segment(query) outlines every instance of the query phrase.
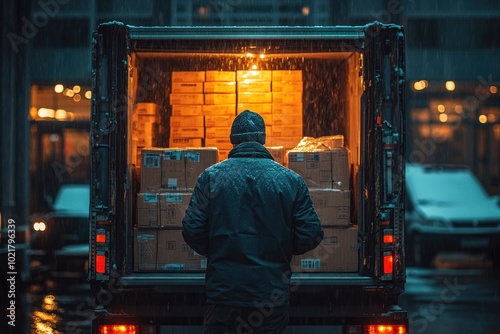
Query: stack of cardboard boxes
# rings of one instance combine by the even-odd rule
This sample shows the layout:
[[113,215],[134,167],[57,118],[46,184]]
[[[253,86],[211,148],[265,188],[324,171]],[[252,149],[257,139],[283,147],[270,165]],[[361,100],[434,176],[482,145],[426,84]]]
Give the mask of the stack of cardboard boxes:
[[154,144],[153,140],[156,136],[158,132],[160,112],[160,109],[158,105],[154,103],[137,103],[134,107],[132,115],[132,158],[138,166],[140,166],[141,156],[141,150],[146,147],[152,147]]
[[134,271],[191,270],[205,270],[205,258],[197,254],[185,244],[181,234],[182,220],[198,176],[206,168],[226,158],[232,147],[229,137],[232,123],[236,115],[247,109],[261,114],[266,124],[266,146],[276,161],[287,166],[302,176],[308,185],[313,202],[325,231],[325,239],[316,249],[301,256],[295,256],[292,263],[292,271],[305,272],[310,271],[343,272],[357,271],[357,229],[351,225],[351,194],[349,186],[349,151],[344,147],[343,136],[315,138],[303,137],[302,70],[252,70],[248,71],[206,71],[172,72],[170,101],[171,107],[169,148],[152,148],[158,119],[158,106],[151,103],[138,104],[133,116],[133,144],[141,173],[141,189],[137,197],[137,226],[134,232],[135,252]]
[[134,231],[134,270],[140,272],[151,272],[167,270],[204,270],[206,266],[206,259],[193,251],[184,241],[181,232],[183,218],[198,177],[201,172],[218,161],[218,152],[216,148],[150,148],[142,150],[141,187],[136,199],[137,221],[137,226]]
[[302,176],[308,186],[312,201],[320,219],[325,233],[324,239],[317,248],[300,256],[294,256],[292,262],[292,272],[354,272],[358,270],[358,228],[351,225],[351,194],[349,182],[349,150],[343,146],[343,141],[336,136],[329,141],[331,146],[323,145],[324,141],[319,141],[314,138],[304,138],[309,142],[288,152],[288,167]]

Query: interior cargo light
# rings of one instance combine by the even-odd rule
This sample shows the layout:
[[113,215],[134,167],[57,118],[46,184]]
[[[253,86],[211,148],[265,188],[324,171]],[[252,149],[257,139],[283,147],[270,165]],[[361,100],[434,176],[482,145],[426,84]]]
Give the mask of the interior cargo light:
[[96,257],[96,261],[95,268],[96,272],[100,274],[104,274],[106,269],[106,256],[103,254],[97,254]]
[[97,234],[96,237],[96,242],[99,243],[105,243],[106,241],[106,235],[104,234]]
[[368,325],[366,329],[365,333],[370,334],[406,334],[406,326],[404,325],[383,325],[377,324],[379,325]]
[[392,274],[393,270],[393,256],[391,252],[384,252],[383,261],[383,271],[384,275]]
[[99,327],[99,333],[102,334],[135,334],[138,332],[137,329],[137,325],[119,325],[113,324],[115,325],[103,325]]

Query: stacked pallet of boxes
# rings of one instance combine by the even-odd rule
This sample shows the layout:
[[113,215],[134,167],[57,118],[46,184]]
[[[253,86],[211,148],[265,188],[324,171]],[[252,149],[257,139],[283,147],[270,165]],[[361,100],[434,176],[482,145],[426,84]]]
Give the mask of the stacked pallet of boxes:
[[283,146],[287,151],[293,148],[301,141],[303,134],[303,104],[302,100],[303,90],[302,70],[272,70],[272,93],[273,97],[272,108],[272,119],[271,138],[270,145],[275,146]]
[[172,78],[170,98],[170,103],[172,107],[172,116],[170,116],[170,130],[169,147],[201,147],[205,136],[204,127],[204,121],[202,108],[204,103],[204,91],[205,71],[173,71]]
[[153,139],[156,135],[158,131],[159,121],[159,106],[154,103],[137,103],[134,107],[132,115],[132,162],[137,166],[141,166],[141,150],[146,147],[153,147]]
[[298,146],[288,152],[288,167],[302,176],[308,187],[315,208],[320,218],[325,234],[324,239],[317,248],[300,256],[294,256],[292,263],[292,271],[299,272],[323,271],[328,272],[354,272],[358,270],[358,246],[357,238],[358,232],[357,227],[351,225],[351,194],[349,182],[349,150],[343,145],[343,136],[332,136],[317,139],[305,137]]
[[203,107],[203,112],[205,119],[205,130],[206,134],[205,147],[217,147],[219,151],[219,159],[223,160],[227,158],[229,152],[232,148],[229,137],[232,123],[235,117],[236,109],[236,71],[217,71],[206,71],[206,80],[204,89],[205,95],[205,103]]
[[204,169],[216,163],[218,159],[218,153],[216,148],[147,148],[142,150],[141,189],[137,196],[137,226],[134,230],[134,271],[141,272],[153,272],[175,270],[205,270],[206,264],[206,259],[192,250],[184,241],[181,233],[182,221],[198,176]]

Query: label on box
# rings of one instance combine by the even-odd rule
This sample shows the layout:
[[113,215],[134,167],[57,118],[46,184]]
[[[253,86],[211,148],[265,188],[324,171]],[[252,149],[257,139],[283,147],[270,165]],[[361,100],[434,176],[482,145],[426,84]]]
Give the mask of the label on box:
[[152,154],[145,153],[143,156],[142,161],[143,159],[143,167],[150,168],[159,168],[160,166],[160,156],[157,154]]
[[173,83],[172,84],[172,93],[203,93],[203,82],[175,82]]

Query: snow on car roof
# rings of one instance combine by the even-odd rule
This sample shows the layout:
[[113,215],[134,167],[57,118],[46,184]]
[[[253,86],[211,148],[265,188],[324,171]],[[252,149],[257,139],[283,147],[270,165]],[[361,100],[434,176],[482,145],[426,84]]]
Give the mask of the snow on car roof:
[[449,166],[437,166],[431,165],[407,164],[406,173],[406,186],[408,191],[416,202],[420,202],[424,201],[431,202],[467,202],[484,201],[488,199],[488,195],[471,170],[465,167]]
[[54,210],[59,211],[65,211],[77,213],[89,213],[90,197],[90,186],[87,184],[73,184],[69,185],[62,185],[55,199],[53,206]]

